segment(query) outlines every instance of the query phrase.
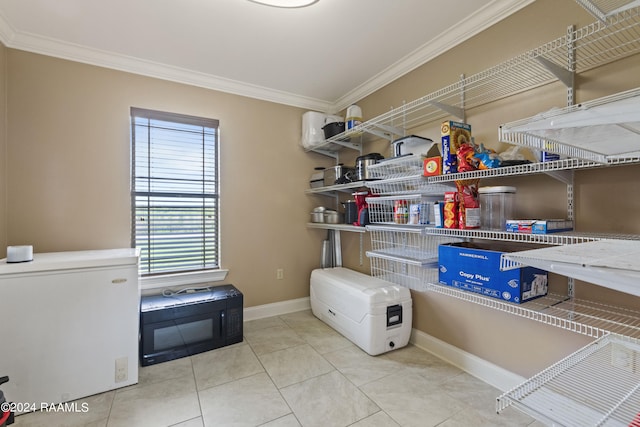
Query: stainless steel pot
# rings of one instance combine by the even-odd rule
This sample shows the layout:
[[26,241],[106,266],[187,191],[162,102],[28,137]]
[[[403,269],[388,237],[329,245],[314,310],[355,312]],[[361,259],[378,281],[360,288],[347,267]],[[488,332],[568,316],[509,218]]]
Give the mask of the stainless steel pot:
[[324,223],[325,221],[325,215],[324,215],[326,208],[322,207],[316,207],[311,213],[311,222],[316,223]]
[[357,157],[355,165],[356,165],[356,180],[359,181],[374,179],[370,175],[368,168],[369,166],[377,163],[384,158],[381,154],[377,153],[370,153],[365,155]]
[[325,210],[324,213],[324,222],[330,224],[338,224],[342,223],[342,214],[334,210]]

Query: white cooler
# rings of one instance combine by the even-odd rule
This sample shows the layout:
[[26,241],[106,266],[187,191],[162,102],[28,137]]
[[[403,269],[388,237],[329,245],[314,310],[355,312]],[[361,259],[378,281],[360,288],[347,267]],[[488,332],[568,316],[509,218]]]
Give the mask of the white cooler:
[[317,269],[312,271],[310,283],[310,299],[312,311],[314,315],[339,332],[370,355],[376,355],[406,346],[409,340],[412,326],[412,299],[408,289],[346,268],[336,267],[337,268]]

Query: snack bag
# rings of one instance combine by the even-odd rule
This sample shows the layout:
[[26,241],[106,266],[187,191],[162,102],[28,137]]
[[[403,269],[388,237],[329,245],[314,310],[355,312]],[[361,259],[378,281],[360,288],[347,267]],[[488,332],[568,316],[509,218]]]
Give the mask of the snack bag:
[[457,153],[457,172],[464,172],[473,171],[478,169],[478,161],[475,157],[477,153],[475,147],[472,143],[467,143],[465,142],[458,148]]
[[469,180],[457,180],[456,185],[458,189],[458,199],[459,203],[458,210],[458,227],[461,229],[472,229],[480,227],[480,206],[478,190],[479,179],[473,179]]

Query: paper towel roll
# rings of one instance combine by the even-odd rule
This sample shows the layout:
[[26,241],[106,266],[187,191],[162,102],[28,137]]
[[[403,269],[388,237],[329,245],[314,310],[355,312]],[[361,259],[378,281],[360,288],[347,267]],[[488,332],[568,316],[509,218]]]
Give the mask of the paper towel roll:
[[7,262],[10,263],[27,262],[33,260],[33,245],[25,245],[23,246],[7,246]]

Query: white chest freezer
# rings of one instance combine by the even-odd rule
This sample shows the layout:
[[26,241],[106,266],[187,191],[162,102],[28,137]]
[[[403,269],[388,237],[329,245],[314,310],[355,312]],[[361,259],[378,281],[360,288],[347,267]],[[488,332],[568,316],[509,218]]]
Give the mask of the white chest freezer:
[[342,267],[312,270],[310,285],[310,301],[313,314],[372,356],[406,346],[409,340],[412,326],[412,301],[409,289]]
[[24,412],[41,409],[41,404],[56,404],[138,383],[138,330],[140,293],[138,273],[139,250],[126,248],[109,250],[79,251],[34,254],[32,262],[12,263],[0,259],[0,322],[5,328],[0,355],[0,376],[7,375],[11,380],[2,387],[7,400],[24,403]]

